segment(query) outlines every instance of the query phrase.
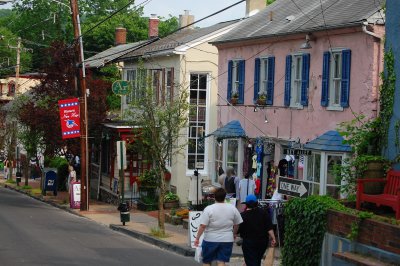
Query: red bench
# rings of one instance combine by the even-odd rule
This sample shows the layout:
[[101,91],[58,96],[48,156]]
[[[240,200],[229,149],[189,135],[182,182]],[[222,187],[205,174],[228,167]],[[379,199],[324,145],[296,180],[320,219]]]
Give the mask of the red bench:
[[[382,205],[389,206],[396,212],[396,219],[400,220],[400,171],[391,170],[387,173],[387,177],[384,179],[375,178],[373,179],[357,179],[357,198],[356,207],[359,211],[362,202],[369,202],[374,203],[378,206]],[[383,194],[372,195],[364,193],[364,184],[369,182],[385,182],[385,185]]]

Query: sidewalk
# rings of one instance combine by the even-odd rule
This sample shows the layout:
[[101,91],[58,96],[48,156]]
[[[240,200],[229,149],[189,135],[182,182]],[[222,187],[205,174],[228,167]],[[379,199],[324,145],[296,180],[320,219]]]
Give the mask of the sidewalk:
[[[53,196],[52,192],[47,192],[46,196],[40,195],[40,179],[34,180],[29,179],[29,185],[33,190],[25,190],[15,184],[8,184],[3,177],[3,173],[0,173],[0,186],[6,187],[26,194],[34,198],[45,202],[74,214],[85,217],[112,229],[159,247],[179,254],[185,256],[194,256],[194,249],[190,248],[188,244],[188,229],[184,229],[181,225],[174,225],[165,223],[166,232],[169,237],[160,239],[149,234],[152,228],[157,228],[158,223],[157,216],[157,211],[145,212],[134,210],[130,210],[130,221],[124,227],[120,220],[120,214],[117,210],[117,206],[112,205],[101,202],[91,200],[89,204],[89,211],[81,211],[77,209],[71,209],[69,205],[67,192],[58,192],[57,196]],[[242,266],[244,261],[242,255],[242,249],[235,244],[231,261],[228,265],[235,266]],[[272,265],[279,265],[279,249],[275,248],[275,257]],[[20,184],[24,186],[24,178]]]

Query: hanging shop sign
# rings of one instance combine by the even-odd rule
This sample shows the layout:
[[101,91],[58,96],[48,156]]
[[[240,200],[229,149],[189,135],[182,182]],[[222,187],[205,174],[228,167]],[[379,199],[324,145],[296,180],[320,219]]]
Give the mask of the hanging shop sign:
[[311,155],[311,150],[299,149],[284,149],[284,152],[283,153],[287,155],[293,155],[297,156],[302,155]]
[[60,118],[62,134],[62,138],[65,139],[80,137],[80,107],[78,98],[59,100],[58,102],[60,113]]
[[278,193],[280,193],[286,195],[298,197],[306,197],[309,195],[310,187],[310,183],[306,181],[289,178],[279,177],[278,182]]
[[127,81],[122,80],[118,80],[114,82],[113,81],[112,87],[112,91],[115,93],[113,94],[122,95],[127,95],[130,91],[130,83]]

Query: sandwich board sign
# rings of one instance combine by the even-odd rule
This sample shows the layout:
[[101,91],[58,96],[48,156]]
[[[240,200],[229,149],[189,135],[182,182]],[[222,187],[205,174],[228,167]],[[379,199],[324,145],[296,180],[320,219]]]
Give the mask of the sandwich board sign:
[[295,179],[282,177],[279,177],[278,182],[278,193],[291,196],[300,197],[304,198],[308,196],[310,192],[310,183],[306,181],[302,180]]

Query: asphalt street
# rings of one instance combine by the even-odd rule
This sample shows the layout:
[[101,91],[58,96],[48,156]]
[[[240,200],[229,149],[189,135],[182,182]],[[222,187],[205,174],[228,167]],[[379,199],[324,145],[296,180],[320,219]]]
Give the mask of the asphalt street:
[[163,250],[114,231],[88,219],[74,215],[19,193],[0,187],[0,265],[4,266],[25,265],[146,265],[199,265],[191,258],[183,257]]

